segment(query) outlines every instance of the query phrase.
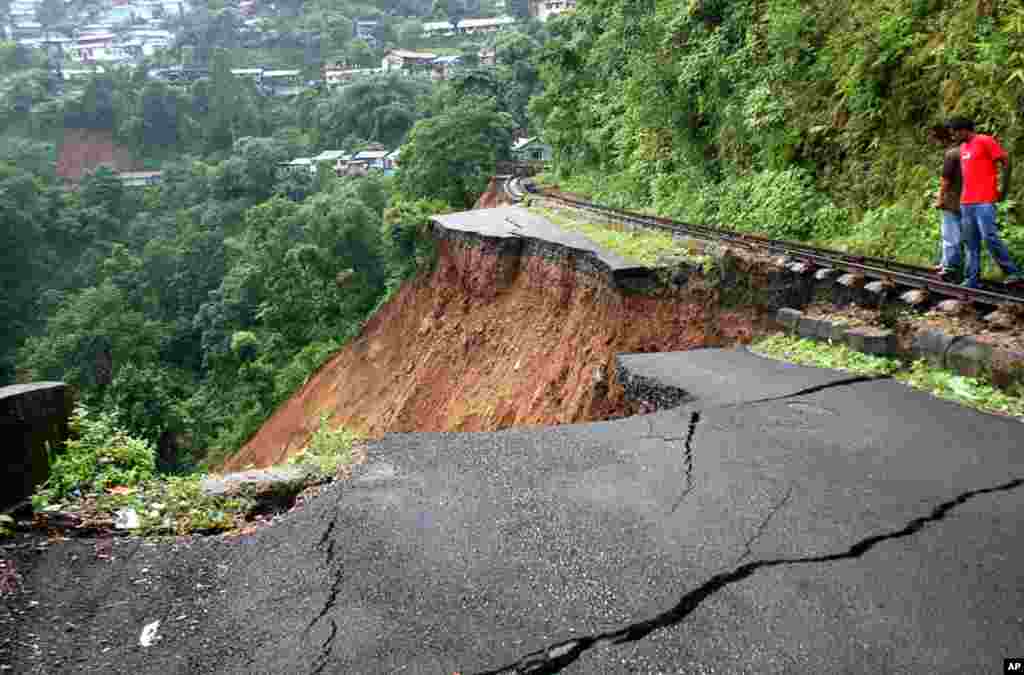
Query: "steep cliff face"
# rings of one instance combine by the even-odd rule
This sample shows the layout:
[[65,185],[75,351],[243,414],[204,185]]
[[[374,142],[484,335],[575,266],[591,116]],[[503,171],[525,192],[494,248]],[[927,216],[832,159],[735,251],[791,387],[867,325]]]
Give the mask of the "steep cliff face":
[[302,448],[325,411],[333,423],[376,437],[386,432],[433,431],[486,431],[524,425],[548,425],[604,419],[628,413],[628,406],[615,379],[614,354],[628,352],[672,351],[749,341],[762,314],[754,307],[738,306],[728,311],[719,309],[718,292],[693,275],[685,288],[640,294],[621,290],[615,282],[574,257],[574,253],[535,242],[510,249],[475,236],[438,231],[438,261],[433,270],[411,281],[372,318],[361,335],[330,360],[294,395],[226,465],[225,469],[276,464]]

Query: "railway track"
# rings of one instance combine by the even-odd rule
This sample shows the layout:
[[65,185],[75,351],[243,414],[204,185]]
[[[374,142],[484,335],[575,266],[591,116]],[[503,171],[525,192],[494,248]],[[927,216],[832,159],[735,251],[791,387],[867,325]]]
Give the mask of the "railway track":
[[942,281],[929,269],[879,258],[847,254],[839,251],[741,233],[711,226],[684,223],[665,218],[595,204],[555,190],[529,190],[518,177],[510,177],[505,184],[506,193],[514,201],[519,201],[528,193],[537,194],[547,199],[571,208],[599,215],[606,219],[624,224],[660,230],[704,241],[725,243],[757,252],[783,256],[793,263],[805,263],[805,273],[818,273],[820,278],[828,278],[830,272],[836,274],[849,273],[863,276],[865,280],[881,281],[898,289],[921,289],[940,297],[951,298],[987,306],[1001,306],[1024,307],[1024,291],[1011,290],[1001,284],[986,283],[979,289],[965,288],[957,284]]

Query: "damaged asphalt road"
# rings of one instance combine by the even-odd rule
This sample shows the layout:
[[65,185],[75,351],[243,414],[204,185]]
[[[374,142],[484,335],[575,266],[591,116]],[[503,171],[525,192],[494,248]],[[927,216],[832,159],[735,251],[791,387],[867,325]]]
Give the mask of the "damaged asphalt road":
[[[14,558],[22,575],[20,590],[0,608],[0,666],[31,673],[638,673],[1001,672],[1003,657],[1019,656],[1024,640],[1024,573],[1020,564],[1024,511],[1024,425],[937,400],[888,380],[859,380],[837,373],[775,364],[743,352],[652,355],[695,400],[682,408],[614,422],[480,434],[394,434],[371,446],[367,465],[280,524],[245,537],[200,539],[158,544],[121,539],[110,544],[113,561],[98,555],[92,540],[0,553]],[[159,621],[151,646],[141,646],[143,626]],[[708,376],[719,358],[729,377]]]

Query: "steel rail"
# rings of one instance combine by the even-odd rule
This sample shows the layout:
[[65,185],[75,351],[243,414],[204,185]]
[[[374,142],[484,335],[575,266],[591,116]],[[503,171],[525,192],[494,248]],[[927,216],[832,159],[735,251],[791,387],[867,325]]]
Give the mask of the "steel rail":
[[866,277],[908,287],[928,290],[942,296],[991,305],[1024,305],[1024,296],[992,290],[988,287],[972,289],[938,279],[928,269],[879,258],[847,254],[839,251],[741,233],[711,226],[683,223],[669,219],[599,205],[551,190],[543,190],[538,193],[545,198],[554,200],[578,209],[617,219],[622,222],[710,241],[732,243],[753,250],[784,254],[795,261],[802,261],[821,267],[861,274]]

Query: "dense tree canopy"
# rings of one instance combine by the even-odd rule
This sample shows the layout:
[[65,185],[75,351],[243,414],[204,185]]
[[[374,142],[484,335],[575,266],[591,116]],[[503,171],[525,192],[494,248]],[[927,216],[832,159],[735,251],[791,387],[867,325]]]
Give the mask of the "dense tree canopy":
[[470,207],[486,186],[496,161],[507,157],[515,124],[511,114],[498,110],[492,99],[467,97],[458,105],[447,110],[436,116],[417,122],[412,131],[407,145],[403,145],[399,180],[404,193],[415,198],[437,198],[456,206]]

